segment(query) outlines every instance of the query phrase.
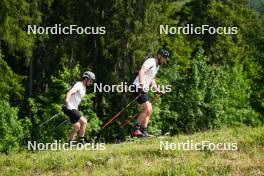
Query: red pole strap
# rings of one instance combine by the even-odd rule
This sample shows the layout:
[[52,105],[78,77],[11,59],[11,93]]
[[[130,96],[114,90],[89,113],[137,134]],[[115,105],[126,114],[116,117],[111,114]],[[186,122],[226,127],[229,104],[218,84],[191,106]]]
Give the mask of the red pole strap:
[[125,107],[119,112],[106,122],[101,126],[101,128],[105,128],[106,127],[114,121],[122,112],[126,109],[135,101],[142,95],[140,93],[138,96],[134,98],[131,102],[126,105],[126,107]]

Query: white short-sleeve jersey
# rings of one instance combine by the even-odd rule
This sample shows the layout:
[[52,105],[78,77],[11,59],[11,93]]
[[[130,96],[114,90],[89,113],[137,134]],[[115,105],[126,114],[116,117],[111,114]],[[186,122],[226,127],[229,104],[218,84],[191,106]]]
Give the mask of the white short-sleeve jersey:
[[84,96],[86,92],[86,88],[84,84],[82,83],[84,82],[76,82],[72,88],[71,88],[75,93],[70,96],[67,106],[67,108],[71,110],[74,109],[78,110],[78,107]]
[[[147,69],[144,76],[143,84],[144,88],[149,88],[150,85],[153,79],[156,75],[159,69],[159,65],[156,62],[155,58],[150,58],[146,60],[142,65],[143,67],[144,65]],[[138,88],[139,84],[139,75],[137,75],[137,76],[133,82],[133,84],[137,86]]]

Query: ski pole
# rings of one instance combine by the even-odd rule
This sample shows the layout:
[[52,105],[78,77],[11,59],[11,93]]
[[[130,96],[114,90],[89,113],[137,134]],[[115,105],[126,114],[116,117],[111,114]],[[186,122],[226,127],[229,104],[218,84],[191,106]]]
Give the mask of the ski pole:
[[159,97],[163,96],[165,94],[156,94],[153,99],[152,102],[153,103],[155,103]]
[[68,120],[69,119],[65,120],[62,122],[57,126],[53,127],[51,131],[56,130],[58,130],[63,124],[71,122]]
[[63,124],[71,122],[68,120],[69,119],[66,120],[59,124],[57,128],[61,127]]
[[38,128],[42,127],[43,125],[47,123],[51,120],[58,116],[59,115],[61,114],[59,113],[55,115],[50,118],[42,123],[42,124],[39,125]]
[[136,119],[137,117],[137,115],[132,115],[130,118],[123,122],[120,126],[120,128],[124,128],[124,126],[128,124],[128,122],[129,124],[132,119]]
[[138,96],[134,98],[131,102],[126,105],[126,107],[124,107],[121,111],[116,114],[110,119],[101,126],[101,128],[105,128],[106,127],[114,121],[121,113],[125,110],[134,102],[142,95],[140,93]]

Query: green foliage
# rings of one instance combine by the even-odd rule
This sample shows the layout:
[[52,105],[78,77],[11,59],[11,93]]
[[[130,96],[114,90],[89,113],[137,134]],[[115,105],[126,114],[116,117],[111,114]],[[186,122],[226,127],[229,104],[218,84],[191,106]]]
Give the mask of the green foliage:
[[4,43],[8,48],[8,50],[4,52],[8,54],[12,53],[21,60],[21,56],[20,53],[26,57],[32,56],[32,50],[34,43],[34,36],[27,35],[27,24],[33,23],[38,24],[40,21],[40,13],[36,9],[37,0],[35,0],[32,4],[26,1],[6,0],[2,0],[0,6],[0,12],[1,10],[0,19],[0,41]]
[[0,89],[1,89],[0,93],[1,99],[8,100],[10,100],[17,105],[19,104],[17,103],[23,99],[24,88],[22,84],[23,77],[16,74],[15,74],[5,61],[2,58],[1,52],[0,54]]
[[0,103],[0,137],[1,135],[0,142],[0,152],[2,152],[9,153],[9,152],[18,150],[20,145],[23,138],[24,133],[22,125],[17,116],[18,109],[10,106],[8,102],[4,100],[1,100]]
[[191,24],[195,26],[200,26],[206,24],[216,27],[237,27],[239,32],[235,35],[210,35],[206,33],[205,35],[190,35],[186,37],[192,43],[192,47],[195,48],[202,46],[211,64],[224,65],[230,65],[239,63],[244,65],[245,69],[253,80],[263,74],[262,73],[259,63],[260,61],[262,64],[263,53],[261,49],[264,31],[263,30],[263,18],[253,10],[248,7],[248,1],[245,0],[241,1],[218,1],[214,0],[210,1],[205,0],[203,1],[193,1],[187,4],[180,13],[180,25]]
[[95,96],[94,93],[87,93],[85,97],[80,105],[79,109],[83,112],[84,116],[87,118],[88,122],[87,129],[86,128],[87,136],[90,138],[94,137],[99,131],[101,129],[99,125],[101,124],[101,122],[94,111],[93,110],[93,106],[92,98],[96,97]]
[[250,0],[249,3],[250,6],[258,11],[262,13],[264,13],[264,2],[261,0]]
[[[160,116],[162,116],[163,128],[173,132],[174,133],[178,131],[192,132],[197,131],[222,127],[225,126],[233,126],[240,123],[255,126],[261,124],[261,116],[250,107],[250,95],[251,95],[249,82],[243,72],[243,68],[240,64],[232,67],[226,66],[216,67],[208,65],[208,58],[203,55],[203,50],[199,50],[194,57],[192,66],[187,75],[179,75],[174,85],[177,88],[164,100],[164,104],[161,109]],[[167,102],[172,102],[169,104],[165,103]]]
[[[151,49],[153,56],[158,48],[162,46],[168,48],[171,54],[169,64],[161,66],[157,76],[158,84],[172,84],[172,92],[165,95],[153,104],[153,113],[150,123],[150,131],[157,133],[164,133],[169,132],[173,135],[182,132],[193,132],[203,130],[237,125],[241,123],[253,126],[263,124],[264,108],[264,78],[263,74],[264,60],[264,27],[263,4],[261,0],[213,0],[155,1],[145,0],[131,1],[117,0],[103,1],[47,0],[43,1],[37,0],[29,1],[1,0],[0,8],[0,96],[11,105],[19,109],[18,114],[23,130],[25,143],[27,139],[49,141],[56,139],[66,139],[71,125],[59,125],[68,118],[61,113],[61,106],[66,92],[73,79],[78,80],[81,70],[88,68],[96,73],[97,83],[108,84],[118,84],[122,81],[130,83],[133,76],[142,61],[147,50]],[[99,131],[100,120],[106,120],[122,109],[131,99],[129,94],[121,93],[92,93],[88,92],[80,107],[83,113],[88,119],[87,133],[89,138],[93,138]],[[26,30],[28,24],[35,24],[39,26],[54,26],[54,24],[86,26],[105,26],[107,33],[103,35],[27,35]],[[184,26],[189,23],[198,26],[205,24],[216,27],[238,27],[238,35],[159,35],[159,24],[174,26]],[[119,130],[120,123],[132,114],[136,114],[140,111],[137,104],[119,117],[120,121],[116,121],[101,133],[108,138],[118,136],[124,138],[129,132],[129,126],[123,130]],[[58,116],[40,128],[37,126],[59,113]],[[28,133],[29,126],[31,134]]]

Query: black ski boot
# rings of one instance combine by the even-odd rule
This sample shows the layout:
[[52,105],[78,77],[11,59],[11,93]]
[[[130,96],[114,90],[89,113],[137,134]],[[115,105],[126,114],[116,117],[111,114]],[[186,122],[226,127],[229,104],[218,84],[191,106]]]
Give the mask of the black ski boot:
[[140,131],[141,125],[141,123],[136,123],[134,128],[131,132],[131,136],[134,137],[144,137],[143,133]]
[[80,137],[80,142],[78,143],[82,143],[80,144],[85,145],[87,143],[85,137]]
[[144,137],[153,137],[153,135],[149,134],[147,131],[147,127],[142,127],[141,132],[142,130],[143,136]]
[[77,143],[77,141],[75,140],[69,140],[68,143],[70,148],[76,147]]

